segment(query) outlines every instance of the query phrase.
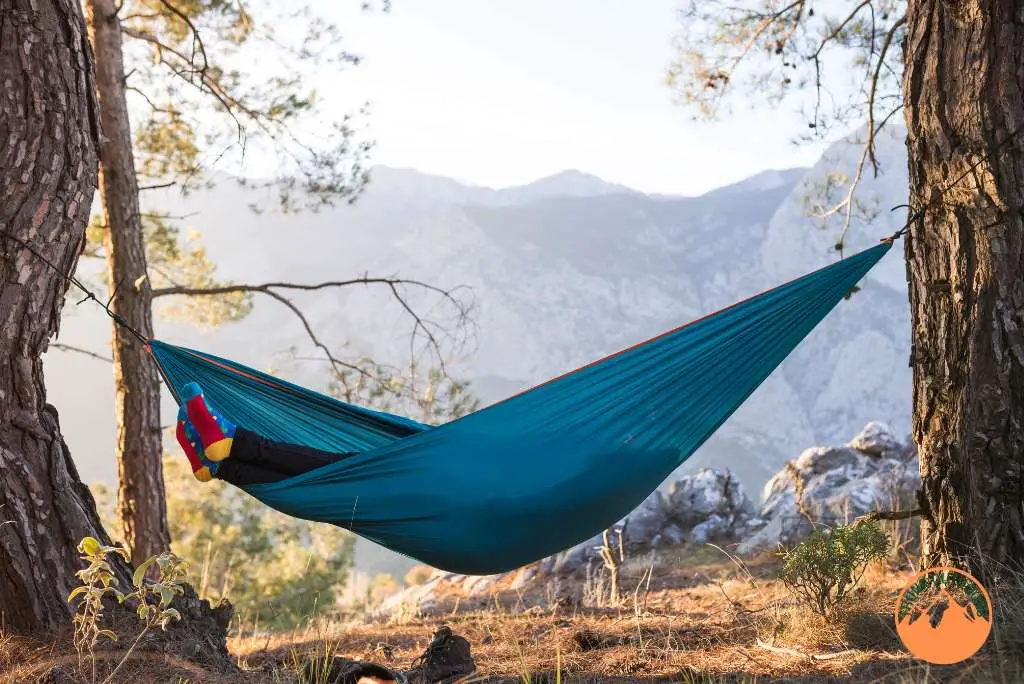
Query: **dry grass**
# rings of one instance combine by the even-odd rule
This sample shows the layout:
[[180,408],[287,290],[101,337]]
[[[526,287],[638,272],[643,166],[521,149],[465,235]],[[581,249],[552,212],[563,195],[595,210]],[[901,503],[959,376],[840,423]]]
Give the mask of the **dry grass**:
[[[242,638],[231,645],[247,667],[264,667],[281,659],[284,650],[314,646],[321,638],[336,640],[347,657],[381,660],[395,668],[405,667],[423,650],[434,628],[444,622],[471,642],[481,677],[489,681],[522,680],[525,672],[535,681],[554,681],[558,671],[563,681],[706,681],[805,680],[875,678],[866,669],[879,673],[908,660],[904,654],[871,647],[865,630],[871,619],[861,619],[854,630],[864,646],[837,659],[813,661],[804,656],[771,652],[757,646],[758,639],[769,639],[778,619],[786,625],[776,644],[820,655],[851,648],[842,624],[823,629],[806,621],[802,610],[787,603],[789,597],[782,585],[772,579],[775,564],[765,557],[740,569],[717,554],[712,558],[703,553],[695,557],[658,560],[648,590],[645,577],[652,564],[639,563],[625,576],[624,599],[618,606],[596,605],[585,599],[579,607],[567,609],[551,605],[544,587],[523,593],[499,586],[490,597],[471,601],[453,594],[444,599],[444,617],[410,618],[386,624],[357,624],[335,627],[303,644],[288,637]],[[865,592],[879,612],[892,610],[893,592],[906,579],[899,575]]]
[[[909,570],[892,571],[882,566],[873,567],[841,616],[831,623],[820,621],[798,606],[774,576],[774,560],[766,556],[742,565],[714,552],[637,560],[623,568],[623,599],[618,606],[602,602],[599,587],[591,587],[571,608],[551,600],[557,592],[541,585],[523,593],[499,584],[488,597],[470,600],[453,592],[442,600],[442,616],[408,617],[387,623],[358,621],[319,624],[287,635],[237,636],[228,644],[242,671],[231,679],[187,671],[179,664],[156,660],[134,662],[124,681],[232,681],[252,683],[296,681],[296,673],[308,658],[329,653],[383,664],[398,670],[407,670],[428,644],[437,626],[447,624],[470,642],[479,670],[471,681],[622,682],[884,681],[902,684],[959,681],[968,683],[1024,681],[1024,625],[1019,617],[1024,606],[1024,580],[991,588],[999,622],[988,645],[975,657],[958,666],[926,667],[903,652],[895,635],[892,614],[897,592],[912,574]],[[74,655],[57,645],[10,639],[0,642],[0,674],[21,672],[22,681],[35,681],[55,659]]]
[[[88,656],[82,662],[72,645],[70,633],[57,639],[39,640],[35,639],[0,637],[0,683],[41,682],[61,684],[73,682],[88,682],[92,680],[92,669]],[[136,651],[117,673],[117,682],[149,681],[154,682],[223,681],[194,663],[164,653],[149,651]],[[107,645],[95,653],[95,673],[97,682],[102,682],[124,658],[127,651],[124,643]]]

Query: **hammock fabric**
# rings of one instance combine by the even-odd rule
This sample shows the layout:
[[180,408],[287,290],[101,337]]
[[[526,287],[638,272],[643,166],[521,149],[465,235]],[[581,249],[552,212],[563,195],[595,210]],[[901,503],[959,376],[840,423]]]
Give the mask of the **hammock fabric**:
[[187,382],[199,382],[211,402],[231,421],[277,441],[357,454],[336,463],[280,482],[243,487],[249,495],[288,515],[347,528],[372,541],[434,567],[463,574],[488,574],[512,570],[588,539],[626,516],[684,462],[751,394],[892,246],[884,243],[444,425],[431,427],[400,417],[347,404],[224,359],[153,340],[150,348],[176,397]]

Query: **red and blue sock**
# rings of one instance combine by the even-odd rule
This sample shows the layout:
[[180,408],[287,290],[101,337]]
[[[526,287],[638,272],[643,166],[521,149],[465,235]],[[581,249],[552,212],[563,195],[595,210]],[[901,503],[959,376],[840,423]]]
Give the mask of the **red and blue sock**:
[[225,418],[206,401],[201,387],[195,383],[189,383],[182,388],[182,397],[189,421],[195,428],[207,459],[213,462],[219,462],[229,457],[236,426]]
[[194,477],[201,482],[209,482],[215,475],[220,464],[206,460],[198,434],[194,427],[189,420],[185,408],[181,407],[178,414],[176,432],[177,441],[188,458]]

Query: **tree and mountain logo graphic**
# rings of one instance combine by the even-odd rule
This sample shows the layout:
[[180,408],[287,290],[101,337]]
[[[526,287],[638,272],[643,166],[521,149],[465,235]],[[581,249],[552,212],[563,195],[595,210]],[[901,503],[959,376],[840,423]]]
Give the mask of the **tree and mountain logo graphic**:
[[970,574],[952,567],[939,567],[925,570],[915,576],[901,592],[897,600],[895,614],[897,633],[906,647],[914,656],[933,664],[953,664],[965,660],[978,651],[988,638],[992,627],[992,604],[986,589]]

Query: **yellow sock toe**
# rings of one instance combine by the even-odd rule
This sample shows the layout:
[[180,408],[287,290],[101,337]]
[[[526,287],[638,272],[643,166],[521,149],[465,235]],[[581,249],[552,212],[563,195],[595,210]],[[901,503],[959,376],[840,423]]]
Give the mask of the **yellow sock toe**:
[[213,477],[208,467],[204,466],[198,470],[194,471],[194,475],[197,480],[201,482],[207,482],[212,481]]
[[216,462],[222,461],[229,457],[233,441],[232,437],[224,439],[209,445],[204,449],[206,457],[210,460]]

